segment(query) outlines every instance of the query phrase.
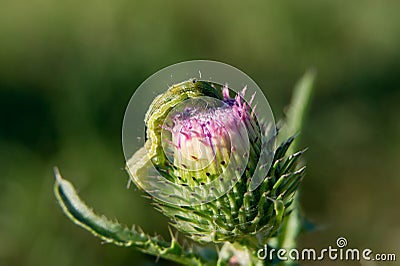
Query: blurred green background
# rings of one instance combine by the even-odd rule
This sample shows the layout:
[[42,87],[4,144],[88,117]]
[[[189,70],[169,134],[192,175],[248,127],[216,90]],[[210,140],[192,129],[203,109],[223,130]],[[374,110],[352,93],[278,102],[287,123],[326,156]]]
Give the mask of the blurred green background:
[[309,67],[317,68],[318,76],[313,101],[301,140],[302,146],[311,147],[307,153],[308,173],[302,185],[301,201],[305,214],[320,227],[317,231],[302,235],[299,246],[321,248],[334,244],[339,236],[347,237],[350,247],[370,248],[377,252],[396,252],[400,260],[400,216],[398,195],[400,190],[400,125],[398,118],[400,111],[400,1],[212,1],[61,1],[39,0],[25,1],[1,0],[0,8],[0,265],[154,265],[155,258],[143,255],[136,251],[105,244],[71,223],[62,213],[52,193],[53,180],[52,167],[58,165],[62,174],[77,186],[83,198],[99,212],[119,219],[122,223],[140,225],[149,233],[158,232],[168,238],[167,220],[151,208],[141,192],[126,188],[127,174],[123,171],[124,161],[121,144],[121,126],[125,108],[134,90],[149,76],[165,66],[190,59],[212,59],[233,65],[250,75],[265,91],[277,119],[282,118],[285,105],[289,102],[294,84]]

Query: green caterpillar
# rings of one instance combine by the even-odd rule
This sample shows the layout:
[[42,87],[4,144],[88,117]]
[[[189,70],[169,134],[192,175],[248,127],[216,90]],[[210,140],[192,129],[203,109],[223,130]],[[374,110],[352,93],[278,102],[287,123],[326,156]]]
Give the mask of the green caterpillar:
[[159,156],[163,153],[161,139],[161,126],[168,113],[178,104],[190,98],[206,96],[222,100],[223,98],[221,90],[222,85],[206,81],[200,81],[195,79],[191,79],[174,85],[164,93],[156,97],[145,116],[146,132],[146,148],[148,152],[148,158],[152,160],[155,165],[162,165],[165,161],[165,156]]

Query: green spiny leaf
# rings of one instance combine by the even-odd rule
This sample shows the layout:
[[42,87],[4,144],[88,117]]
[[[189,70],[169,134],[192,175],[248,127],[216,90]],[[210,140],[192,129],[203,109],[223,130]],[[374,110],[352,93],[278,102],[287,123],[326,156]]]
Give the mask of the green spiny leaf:
[[[295,87],[291,103],[287,112],[286,124],[279,137],[284,139],[293,134],[300,132],[303,125],[305,115],[309,105],[316,74],[314,70],[310,70],[302,77]],[[299,208],[298,197],[298,193],[297,193],[292,204],[292,212],[287,216],[285,218],[278,237],[278,248],[285,248],[289,249],[296,247],[296,239],[302,228],[302,217]],[[297,149],[297,139],[294,144],[288,150],[290,154]],[[291,265],[295,262],[289,260],[281,263],[285,265]]]
[[202,254],[190,249],[186,250],[173,237],[171,242],[164,241],[159,236],[152,237],[144,233],[142,229],[133,227],[131,230],[115,221],[112,221],[104,216],[99,216],[81,200],[72,184],[68,181],[62,178],[57,168],[54,168],[56,180],[54,187],[54,192],[59,204],[66,215],[76,224],[85,229],[106,242],[128,247],[132,246],[145,253],[174,261],[179,263],[191,265],[205,265],[212,262],[210,255],[206,258],[202,257]]

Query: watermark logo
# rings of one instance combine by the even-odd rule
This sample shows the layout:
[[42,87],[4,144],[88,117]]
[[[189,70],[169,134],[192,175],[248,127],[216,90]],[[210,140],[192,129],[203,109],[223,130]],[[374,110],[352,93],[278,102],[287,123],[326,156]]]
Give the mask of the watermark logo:
[[[253,192],[263,182],[274,158],[276,129],[273,113],[267,99],[260,88],[248,75],[236,68],[220,62],[204,60],[195,60],[180,63],[165,68],[152,75],[136,89],[126,109],[122,131],[122,143],[128,171],[135,184],[159,200],[178,206],[194,206],[215,200],[230,191],[243,175],[250,160],[254,167],[248,189]],[[218,116],[218,111],[233,108],[232,101],[238,101],[234,108],[240,108],[240,117],[248,111],[251,122],[260,126],[260,154],[250,157],[253,138],[249,137],[255,129],[248,130],[247,121],[227,113]],[[204,96],[196,96],[200,87],[207,91],[213,88],[220,94],[220,98]],[[163,167],[158,166],[155,154],[160,155]],[[147,133],[161,130],[160,138],[157,133]],[[192,95],[186,99],[185,94]],[[213,179],[208,177],[214,175]]]
[[342,248],[346,247],[348,243],[347,244],[347,239],[343,237],[339,237],[336,242],[336,244],[338,248]]
[[273,260],[277,259],[281,261],[285,261],[289,260],[294,261],[320,261],[325,260],[338,261],[378,261],[385,262],[396,261],[396,253],[377,253],[368,248],[364,249],[352,248],[348,248],[348,240],[344,237],[339,237],[336,241],[336,246],[329,246],[320,250],[317,250],[313,248],[295,249],[275,249],[264,245],[264,248],[258,249],[257,255],[260,260]]

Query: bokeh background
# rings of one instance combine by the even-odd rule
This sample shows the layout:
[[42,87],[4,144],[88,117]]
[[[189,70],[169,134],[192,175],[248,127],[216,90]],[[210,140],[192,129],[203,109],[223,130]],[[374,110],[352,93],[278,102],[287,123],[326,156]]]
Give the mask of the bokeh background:
[[[400,172],[399,168],[400,150],[400,30],[399,1],[213,1],[100,1],[2,0],[0,4],[0,265],[155,265],[155,259],[131,249],[120,248],[105,244],[71,223],[62,213],[53,196],[53,165],[59,166],[62,174],[77,186],[83,198],[99,212],[128,224],[141,225],[148,233],[158,232],[168,238],[167,220],[151,208],[141,192],[126,188],[127,174],[123,171],[124,161],[121,144],[121,126],[125,108],[134,90],[149,76],[165,66],[190,59],[212,59],[233,65],[250,75],[265,91],[278,121],[283,116],[283,111],[290,99],[293,86],[306,70],[313,66],[318,73],[313,101],[301,138],[301,145],[311,147],[307,153],[308,173],[302,185],[301,201],[305,214],[318,226],[316,231],[302,235],[299,241],[301,247],[323,248],[334,244],[339,236],[347,237],[350,247],[370,248],[377,252],[396,252],[400,261],[400,214],[399,210]],[[334,265],[360,265],[356,263],[338,262]],[[164,261],[159,261],[159,265],[169,265]]]

